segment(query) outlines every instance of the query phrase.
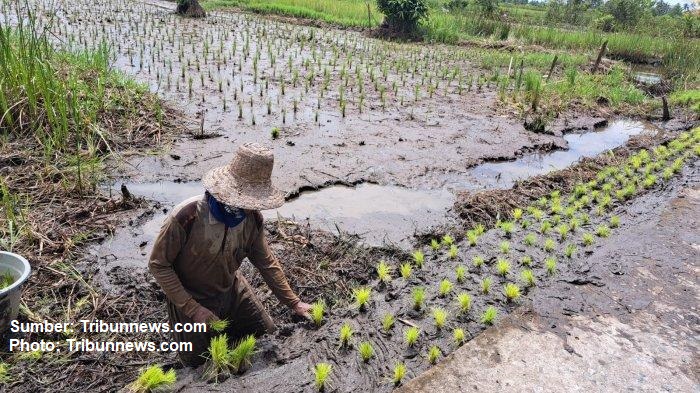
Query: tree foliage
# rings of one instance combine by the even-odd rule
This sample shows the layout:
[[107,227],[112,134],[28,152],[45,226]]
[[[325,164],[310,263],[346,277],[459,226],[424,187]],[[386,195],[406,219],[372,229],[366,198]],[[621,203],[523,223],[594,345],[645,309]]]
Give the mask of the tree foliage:
[[412,33],[417,29],[419,21],[427,16],[428,12],[428,7],[425,0],[377,0],[378,9],[385,15],[385,21],[388,25],[391,28],[404,33]]

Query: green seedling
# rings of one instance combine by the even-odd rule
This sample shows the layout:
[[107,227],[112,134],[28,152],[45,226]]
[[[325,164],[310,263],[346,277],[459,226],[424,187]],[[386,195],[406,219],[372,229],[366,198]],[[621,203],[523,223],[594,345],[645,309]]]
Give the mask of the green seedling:
[[464,344],[465,340],[465,334],[464,330],[460,328],[457,328],[453,330],[453,337],[455,341],[455,342],[458,346],[462,346]]
[[228,328],[229,322],[226,320],[222,320],[218,319],[209,323],[210,327],[214,332],[222,332]]
[[537,240],[537,238],[535,234],[533,233],[529,233],[524,237],[523,241],[526,246],[532,246],[536,244]]
[[386,262],[382,260],[378,264],[376,269],[379,281],[381,283],[385,284],[391,281],[391,271],[390,267]]
[[456,280],[458,283],[462,283],[465,281],[466,275],[466,268],[462,265],[458,265],[455,270],[456,276]]
[[406,374],[407,370],[405,364],[401,362],[399,362],[395,364],[393,371],[393,376],[392,380],[395,386],[396,386],[400,385],[402,381]]
[[351,339],[354,332],[351,326],[346,322],[342,326],[339,332],[339,338],[341,347],[348,347],[350,343],[350,339]]
[[557,226],[557,232],[560,236],[560,238],[562,241],[566,239],[569,232],[570,228],[568,225],[564,224]]
[[412,270],[412,265],[409,263],[405,263],[400,266],[400,272],[401,276],[403,279],[407,279],[411,276]]
[[[140,373],[138,377],[129,387],[129,391],[136,393],[148,393],[166,390],[176,382],[176,375],[175,370],[171,369],[166,372],[165,373],[160,365],[154,365],[148,367]],[[0,383],[5,383],[9,381],[9,377],[7,375],[7,365],[4,363],[0,363]]]
[[327,363],[317,363],[313,369],[314,375],[315,387],[319,392],[324,391],[329,384],[329,378],[332,371],[332,366]]
[[256,339],[254,335],[249,335],[240,341],[229,353],[230,362],[234,372],[240,373],[244,369],[251,365],[251,359],[255,351]]
[[481,317],[481,321],[483,324],[492,325],[495,321],[498,313],[496,308],[492,306],[489,306],[484,312]]
[[535,285],[536,281],[535,276],[532,270],[528,269],[526,269],[521,272],[521,278],[527,287],[531,287]]
[[506,254],[508,254],[510,251],[510,246],[509,242],[505,241],[502,241],[499,245],[499,246],[501,253]]
[[208,350],[208,364],[205,370],[205,375],[206,379],[211,379],[218,380],[218,376],[229,374],[232,367],[230,360],[227,333],[211,338]]
[[424,303],[426,294],[424,288],[422,287],[417,287],[412,290],[413,308],[417,311],[421,309]]
[[454,239],[449,235],[444,235],[441,240],[442,244],[446,246],[450,246],[453,245],[454,241]]
[[594,236],[590,233],[584,233],[582,236],[582,240],[584,245],[587,246],[589,246],[593,244],[594,242]]
[[365,341],[361,342],[358,346],[358,352],[363,362],[367,363],[374,355],[374,350],[372,345],[371,342]]
[[12,285],[15,281],[15,279],[13,275],[9,272],[5,272],[1,274],[0,275],[0,290],[3,289],[7,288]]
[[438,359],[441,354],[441,353],[440,349],[436,346],[431,346],[429,350],[428,351],[427,358],[429,363],[434,365],[435,364],[436,364]]
[[551,252],[555,249],[556,245],[555,241],[553,239],[549,238],[546,238],[544,242],[543,249],[547,252]]
[[467,293],[465,292],[461,292],[456,298],[461,313],[467,313],[471,308],[472,300],[471,296]]
[[433,316],[435,327],[439,330],[443,328],[444,327],[447,320],[448,315],[446,311],[442,308],[434,308],[433,311]]
[[528,267],[532,265],[532,257],[528,255],[526,255],[522,257],[521,260],[522,265],[527,266],[529,266]]
[[484,265],[485,261],[483,257],[479,256],[474,256],[472,259],[472,261],[475,267],[479,268]]
[[476,246],[478,238],[478,236],[475,232],[471,231],[469,231],[466,233],[466,237],[469,245],[472,247]]
[[517,300],[520,296],[521,292],[519,286],[513,283],[507,283],[504,287],[504,294],[506,297],[508,301],[512,301]]
[[322,324],[326,306],[325,302],[322,300],[318,300],[312,304],[309,312],[312,320],[318,327]]
[[418,328],[416,327],[408,327],[404,332],[404,339],[407,346],[411,347],[415,345],[419,337],[420,332]]
[[452,244],[449,249],[448,252],[448,258],[451,259],[455,259],[458,255],[458,251],[459,251],[456,245]]
[[610,228],[618,228],[620,224],[620,220],[619,216],[612,216],[610,219]]
[[611,231],[609,227],[605,225],[599,225],[596,229],[596,235],[600,237],[605,238],[609,237],[611,233]]
[[473,229],[474,233],[478,236],[481,236],[485,231],[485,226],[482,224],[477,224]]
[[395,323],[395,318],[393,314],[389,313],[388,313],[383,316],[382,323],[382,329],[386,332],[388,333],[393,327]]
[[273,127],[271,130],[271,135],[272,139],[276,139],[279,137],[280,133],[280,129],[277,127]]
[[545,259],[545,266],[546,270],[549,275],[553,275],[556,273],[557,263],[555,258],[553,257],[549,257]]
[[510,237],[512,234],[514,230],[514,226],[513,222],[507,221],[500,223],[500,227],[503,231],[506,237]]
[[412,256],[414,262],[418,268],[422,268],[424,264],[425,258],[425,256],[423,252],[419,250],[416,250],[418,251],[413,252]]
[[439,287],[439,295],[440,297],[444,297],[450,293],[453,287],[453,285],[449,280],[445,279],[444,279],[440,282]]
[[490,292],[491,285],[492,283],[492,279],[489,277],[485,277],[481,282],[481,287],[482,293],[487,294]]
[[568,244],[565,249],[564,253],[567,258],[572,258],[572,257],[576,250],[576,246],[573,244]]
[[576,218],[574,217],[569,220],[569,225],[571,233],[572,232],[576,231],[576,230],[580,225],[580,221]]
[[550,231],[552,227],[552,223],[548,221],[543,221],[540,226],[540,234],[541,232],[544,236],[545,235]]
[[513,210],[512,215],[514,220],[517,221],[521,219],[523,215],[523,210],[519,208],[517,208]]
[[371,297],[371,287],[359,287],[352,290],[352,294],[354,301],[355,305],[361,310],[366,310],[366,309]]
[[430,244],[431,248],[433,251],[437,251],[440,247],[440,243],[436,239],[432,239]]
[[496,268],[498,275],[505,277],[510,271],[511,267],[511,265],[509,261],[504,259],[498,259],[498,260],[496,264]]

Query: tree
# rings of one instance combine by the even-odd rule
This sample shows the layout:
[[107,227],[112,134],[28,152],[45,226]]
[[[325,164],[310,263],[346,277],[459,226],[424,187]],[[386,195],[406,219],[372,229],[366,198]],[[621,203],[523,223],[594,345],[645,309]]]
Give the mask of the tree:
[[206,12],[201,6],[197,0],[177,0],[177,5],[176,12],[181,15],[189,17],[198,18],[206,16]]
[[609,0],[604,7],[607,12],[613,16],[620,25],[631,26],[635,26],[641,19],[645,15],[651,12],[652,4],[652,0]]

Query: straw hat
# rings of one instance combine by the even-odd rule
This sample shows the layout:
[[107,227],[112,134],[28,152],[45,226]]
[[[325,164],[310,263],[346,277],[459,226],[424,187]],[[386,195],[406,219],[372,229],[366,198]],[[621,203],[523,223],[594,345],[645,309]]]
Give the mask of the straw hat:
[[238,148],[235,156],[228,165],[211,170],[202,178],[203,187],[219,201],[230,206],[253,210],[263,210],[277,208],[284,203],[284,194],[272,185],[271,178],[274,162],[274,157],[271,150],[257,143],[245,143]]

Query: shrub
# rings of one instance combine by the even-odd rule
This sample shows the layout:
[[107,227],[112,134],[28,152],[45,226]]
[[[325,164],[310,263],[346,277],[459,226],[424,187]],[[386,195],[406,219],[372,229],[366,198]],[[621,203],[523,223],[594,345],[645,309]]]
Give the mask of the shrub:
[[313,372],[314,372],[315,384],[318,391],[323,391],[329,383],[328,379],[332,371],[332,366],[327,363],[319,363],[315,365]]
[[[171,369],[166,372],[165,373],[160,365],[153,365],[141,372],[139,376],[130,386],[130,391],[137,393],[149,393],[164,389],[172,385],[176,382],[176,375],[175,370]],[[0,379],[0,382],[6,382],[7,377]],[[6,370],[6,365],[2,362],[3,370]]]
[[425,0],[377,0],[378,9],[385,15],[385,21],[389,27],[400,32],[407,34],[414,33],[420,20],[424,18],[428,15],[428,7]]

